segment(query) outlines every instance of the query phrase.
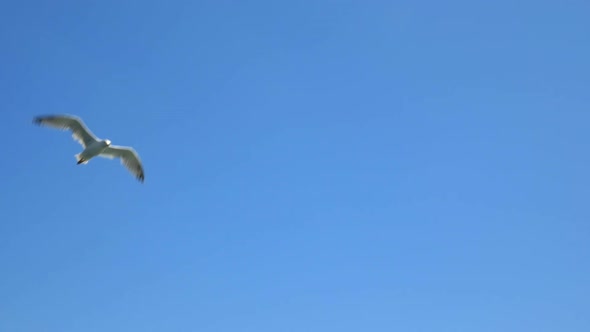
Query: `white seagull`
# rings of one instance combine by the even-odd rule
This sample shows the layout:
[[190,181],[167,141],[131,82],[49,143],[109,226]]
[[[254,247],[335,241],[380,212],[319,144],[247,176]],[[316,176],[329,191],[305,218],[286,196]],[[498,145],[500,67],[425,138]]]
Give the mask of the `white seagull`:
[[103,157],[111,159],[116,158],[120,158],[122,163],[142,184],[144,180],[144,172],[141,161],[137,153],[133,148],[129,147],[111,145],[111,141],[107,139],[102,140],[98,138],[88,129],[80,118],[72,115],[47,115],[45,116],[39,116],[34,118],[33,122],[38,125],[43,125],[63,130],[71,130],[73,134],[73,138],[81,144],[84,148],[82,152],[75,155],[78,165],[83,164],[87,164],[89,160],[97,156]]

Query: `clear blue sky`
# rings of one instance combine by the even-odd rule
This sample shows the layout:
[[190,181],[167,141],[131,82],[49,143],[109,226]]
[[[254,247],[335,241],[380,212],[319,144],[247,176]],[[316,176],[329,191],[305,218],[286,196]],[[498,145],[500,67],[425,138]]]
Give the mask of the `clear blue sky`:
[[[590,93],[589,1],[328,1],[71,1],[4,1],[0,6],[0,111],[3,117],[0,205],[0,332],[278,331],[590,331],[590,281]],[[142,186],[118,162],[100,158],[78,167],[74,155],[82,150],[67,133],[31,125],[34,115],[64,113],[81,116],[94,133],[119,145],[134,145],[143,160],[147,179]]]

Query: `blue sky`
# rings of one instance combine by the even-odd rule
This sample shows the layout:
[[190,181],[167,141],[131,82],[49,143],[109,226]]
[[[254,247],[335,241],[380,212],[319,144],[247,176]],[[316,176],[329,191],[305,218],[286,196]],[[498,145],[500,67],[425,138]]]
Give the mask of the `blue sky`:
[[[0,6],[1,111],[3,116],[0,206],[0,330],[13,332],[166,331],[588,331],[590,324],[589,205],[590,73],[588,40],[590,5],[587,1],[193,1],[57,1],[3,2]],[[146,182],[139,184],[118,162],[100,158],[80,167],[73,156],[81,150],[68,133],[31,125],[34,115],[64,113],[80,115],[95,134],[116,144],[134,146],[144,162]]]

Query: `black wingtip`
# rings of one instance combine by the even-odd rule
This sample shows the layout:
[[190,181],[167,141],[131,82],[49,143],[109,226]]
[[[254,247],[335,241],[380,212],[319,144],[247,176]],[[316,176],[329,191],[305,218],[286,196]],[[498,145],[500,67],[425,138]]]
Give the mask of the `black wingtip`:
[[53,115],[40,115],[35,117],[34,116],[33,123],[34,123],[39,125],[43,123],[44,120],[50,120],[55,119],[55,116]]

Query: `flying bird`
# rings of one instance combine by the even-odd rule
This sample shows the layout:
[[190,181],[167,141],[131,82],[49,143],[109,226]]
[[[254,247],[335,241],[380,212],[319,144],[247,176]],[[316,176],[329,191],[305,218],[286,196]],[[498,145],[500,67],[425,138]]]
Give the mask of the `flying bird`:
[[112,145],[110,140],[97,138],[86,126],[82,120],[78,117],[70,115],[48,115],[44,116],[39,116],[34,118],[33,123],[62,130],[70,130],[74,139],[80,143],[84,149],[81,153],[76,154],[77,164],[86,164],[93,158],[97,156],[111,159],[116,158],[120,158],[121,162],[140,182],[144,183],[144,170],[140,159],[136,151],[130,147]]

